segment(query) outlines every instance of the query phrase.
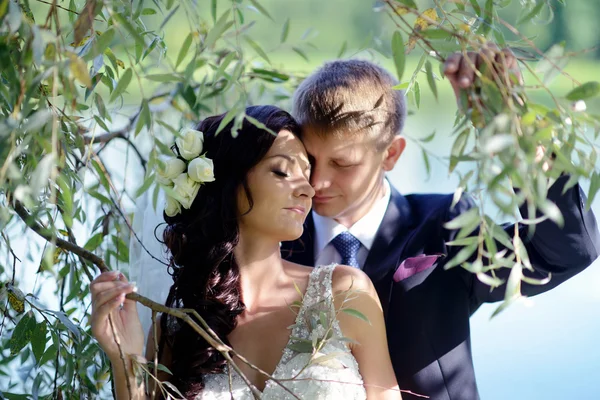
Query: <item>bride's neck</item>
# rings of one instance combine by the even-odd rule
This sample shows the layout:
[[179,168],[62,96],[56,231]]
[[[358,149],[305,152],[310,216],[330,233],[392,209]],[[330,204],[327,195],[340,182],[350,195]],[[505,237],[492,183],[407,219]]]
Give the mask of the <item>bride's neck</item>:
[[235,258],[240,271],[240,275],[242,294],[247,309],[252,307],[252,305],[260,301],[261,293],[265,294],[279,282],[281,281],[283,270],[283,264],[280,253],[279,243],[254,236],[255,237],[241,236],[239,242],[234,251]]

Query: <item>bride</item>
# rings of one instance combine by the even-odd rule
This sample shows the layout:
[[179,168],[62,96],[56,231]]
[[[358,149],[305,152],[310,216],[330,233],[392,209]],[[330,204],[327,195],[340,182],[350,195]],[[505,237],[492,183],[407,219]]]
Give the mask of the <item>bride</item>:
[[[400,399],[400,393],[390,361],[381,307],[372,283],[362,271],[348,266],[334,265],[312,268],[284,261],[280,256],[279,242],[300,238],[314,192],[309,183],[310,167],[306,152],[299,138],[300,129],[290,114],[273,106],[248,107],[241,129],[232,136],[232,122],[216,133],[225,115],[209,117],[177,139],[173,148],[176,155],[157,175],[166,187],[165,227],[163,239],[169,251],[173,282],[166,301],[168,307],[194,308],[222,340],[247,360],[271,376],[258,372],[234,356],[234,361],[264,399],[302,398],[307,399]],[[158,331],[159,359],[173,374],[158,375],[161,381],[168,381],[189,399],[253,399],[251,390],[217,350],[211,346],[183,322],[164,313]],[[126,372],[108,318],[111,314],[122,351],[129,356],[142,356],[144,346],[144,334],[135,303],[124,296],[136,290],[119,272],[102,273],[91,283],[92,303],[92,332],[111,361],[117,399],[128,399],[130,388],[134,398],[148,398],[153,389],[136,382],[130,360]],[[145,358],[154,359],[154,338],[150,333]]]

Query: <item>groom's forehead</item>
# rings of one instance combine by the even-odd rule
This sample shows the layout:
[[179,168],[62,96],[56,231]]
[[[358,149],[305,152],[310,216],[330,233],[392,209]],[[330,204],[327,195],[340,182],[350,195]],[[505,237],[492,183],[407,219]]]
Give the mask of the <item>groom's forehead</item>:
[[353,153],[367,149],[375,145],[375,140],[371,135],[361,132],[347,132],[341,131],[333,132],[324,132],[316,130],[307,130],[303,130],[302,140],[309,153],[319,152],[336,153]]

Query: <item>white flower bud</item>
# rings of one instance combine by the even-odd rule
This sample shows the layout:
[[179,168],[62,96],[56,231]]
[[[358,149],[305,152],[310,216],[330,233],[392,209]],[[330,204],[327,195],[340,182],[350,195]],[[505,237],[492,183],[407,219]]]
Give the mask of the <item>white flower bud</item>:
[[179,150],[180,155],[186,160],[190,160],[200,155],[203,149],[203,142],[204,140],[202,132],[188,128],[181,133],[180,137],[176,138],[175,142]]
[[214,175],[214,166],[212,160],[204,157],[199,157],[194,159],[189,163],[188,170],[188,174],[191,179],[196,182],[203,183],[207,182],[211,182],[215,180]]

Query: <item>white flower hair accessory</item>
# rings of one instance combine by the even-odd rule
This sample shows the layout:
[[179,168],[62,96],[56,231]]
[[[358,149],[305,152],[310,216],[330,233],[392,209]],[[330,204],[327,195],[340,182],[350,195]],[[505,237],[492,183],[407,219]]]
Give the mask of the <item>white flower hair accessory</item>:
[[204,142],[203,132],[186,127],[175,141],[180,157],[171,157],[158,167],[156,173],[156,182],[167,189],[165,195],[166,200],[164,209],[167,216],[172,217],[180,213],[184,209],[189,209],[197,195],[201,185],[205,183],[215,181],[213,161],[202,154]]

